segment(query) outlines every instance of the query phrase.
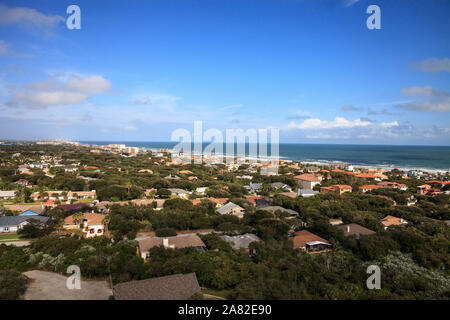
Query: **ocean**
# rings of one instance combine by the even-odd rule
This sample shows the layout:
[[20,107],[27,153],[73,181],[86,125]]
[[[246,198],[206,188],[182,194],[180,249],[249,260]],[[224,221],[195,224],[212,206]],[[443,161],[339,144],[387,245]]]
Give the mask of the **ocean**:
[[[301,144],[279,143],[279,153],[280,159],[299,161],[318,164],[345,163],[357,166],[369,167],[397,168],[406,170],[411,169],[436,170],[439,171],[450,171],[450,146],[403,146],[381,145],[356,145],[334,144]],[[121,144],[150,149],[155,149],[166,148],[171,149],[178,143],[174,142],[136,142],[130,141],[126,142],[108,141],[79,141],[80,143],[94,145]],[[270,156],[270,144],[267,148]],[[204,148],[209,143],[203,143]],[[248,143],[246,146],[246,152],[248,152]]]

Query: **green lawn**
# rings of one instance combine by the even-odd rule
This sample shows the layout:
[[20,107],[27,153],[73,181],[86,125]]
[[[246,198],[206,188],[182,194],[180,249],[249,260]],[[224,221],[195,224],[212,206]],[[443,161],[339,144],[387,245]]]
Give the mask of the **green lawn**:
[[0,242],[4,241],[19,240],[20,240],[20,236],[16,234],[0,234]]

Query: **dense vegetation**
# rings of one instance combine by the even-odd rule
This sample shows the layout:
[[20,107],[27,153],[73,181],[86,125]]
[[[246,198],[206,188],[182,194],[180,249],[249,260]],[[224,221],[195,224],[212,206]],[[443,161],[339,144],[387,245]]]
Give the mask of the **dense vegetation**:
[[[99,200],[109,200],[108,231],[111,236],[86,239],[77,234],[71,235],[62,234],[57,231],[63,220],[72,213],[57,207],[46,211],[51,223],[45,228],[33,222],[21,230],[21,236],[35,239],[29,247],[0,246],[0,271],[0,288],[9,283],[11,290],[0,290],[0,298],[18,298],[25,284],[17,272],[35,269],[64,273],[69,265],[77,264],[84,278],[111,279],[113,283],[179,273],[196,272],[200,285],[231,299],[448,299],[450,295],[450,229],[442,220],[450,220],[450,195],[428,196],[415,194],[415,188],[425,182],[417,178],[404,179],[396,169],[389,173],[390,181],[407,184],[408,191],[381,189],[366,193],[356,192],[363,183],[352,175],[330,173],[322,185],[350,184],[355,192],[341,195],[321,194],[307,198],[291,198],[278,194],[282,191],[271,189],[270,182],[281,182],[295,189],[296,183],[292,176],[284,173],[298,173],[298,170],[282,167],[279,176],[263,176],[245,171],[249,165],[243,165],[235,172],[224,172],[225,165],[207,166],[191,165],[169,166],[159,163],[160,159],[144,155],[129,157],[108,153],[92,153],[83,148],[26,145],[2,147],[0,174],[1,190],[11,190],[13,181],[26,179],[36,185],[31,188],[17,188],[20,196],[16,202],[31,202],[30,191],[64,190],[69,191],[96,190]],[[208,248],[205,252],[190,248],[175,250],[159,247],[151,249],[151,259],[146,262],[136,254],[137,241],[133,241],[139,232],[154,232],[159,236],[172,236],[178,231],[208,229],[230,235],[252,232],[265,240],[251,245],[255,254],[251,256],[244,250],[234,250],[215,233],[200,236]],[[334,246],[332,251],[319,254],[308,254],[298,249],[294,249],[289,237],[294,231],[305,229],[329,241]],[[43,155],[59,155],[60,163],[67,165],[79,162],[79,172],[73,173],[51,168],[49,175],[38,169],[31,174],[16,174],[17,166],[25,161],[36,161]],[[284,211],[270,212],[258,209],[245,198],[250,194],[244,187],[250,180],[237,178],[244,173],[253,177],[252,183],[264,183],[260,194],[265,196],[271,204],[298,212],[299,216],[291,217]],[[205,197],[227,198],[245,209],[243,220],[231,215],[217,215],[215,204]],[[356,223],[374,231],[376,235],[345,237],[343,232],[328,222],[337,218],[346,223]],[[366,286],[368,265],[379,265],[382,273],[382,290],[368,290]],[[167,199],[160,211],[156,209],[156,202],[148,205],[136,206],[130,202],[134,199],[145,198],[145,189],[156,189],[150,198]],[[385,231],[379,220],[388,215],[403,218],[409,222],[408,227],[390,227]],[[180,188],[191,192],[188,200],[171,196],[168,188]],[[418,202],[413,206],[405,205],[412,194]],[[208,187],[204,195],[195,192],[198,187]],[[97,207],[85,207],[81,211],[99,211]],[[180,179],[164,179],[170,174],[176,174]],[[203,198],[196,206],[190,200],[197,198]],[[180,170],[190,170],[192,174],[181,174]],[[92,178],[88,183],[77,176]],[[95,166],[100,169],[86,169],[85,166]],[[151,171],[139,173],[142,168]],[[197,177],[189,181],[188,176]],[[113,204],[121,200],[126,203]],[[21,156],[12,157],[15,152]],[[14,214],[5,210],[4,214]]]

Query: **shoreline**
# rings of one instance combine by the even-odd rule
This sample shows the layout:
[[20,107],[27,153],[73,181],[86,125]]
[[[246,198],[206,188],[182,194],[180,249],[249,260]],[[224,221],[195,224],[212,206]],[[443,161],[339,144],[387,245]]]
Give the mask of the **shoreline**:
[[[444,174],[450,172],[450,168],[436,168],[416,166],[413,165],[409,166],[404,164],[398,166],[391,164],[368,164],[345,161],[333,160],[317,159],[301,159],[290,157],[279,155],[281,156],[274,158],[285,161],[298,162],[305,164],[325,166],[331,166],[339,164],[350,165],[356,168],[377,168],[389,170],[397,169],[403,171],[419,171]],[[264,161],[270,161],[274,159],[268,156],[263,158],[238,155],[231,156],[224,154],[213,154],[214,156],[219,157],[245,157],[246,160],[251,160],[249,159]],[[101,142],[96,140],[97,144],[85,144],[87,143],[79,142],[79,143],[84,145],[93,146],[106,146],[111,143],[104,141],[103,144],[98,144],[98,143],[103,143]],[[138,147],[138,148],[154,152],[158,152],[159,147]],[[124,143],[126,147],[136,147],[138,146],[129,145]],[[194,152],[190,152],[192,156],[199,156],[199,154],[195,154]],[[166,147],[170,151],[172,151],[172,148]],[[147,142],[148,144],[153,143],[151,142]]]

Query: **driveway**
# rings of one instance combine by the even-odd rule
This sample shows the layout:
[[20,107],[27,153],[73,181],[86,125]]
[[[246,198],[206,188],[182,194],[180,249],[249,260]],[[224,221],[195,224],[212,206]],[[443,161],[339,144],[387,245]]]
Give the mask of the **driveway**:
[[24,275],[30,279],[27,289],[24,296],[24,300],[107,300],[112,294],[112,292],[107,281],[81,281],[81,289],[77,289],[69,290],[66,286],[67,277],[57,273],[34,270],[23,273]]

